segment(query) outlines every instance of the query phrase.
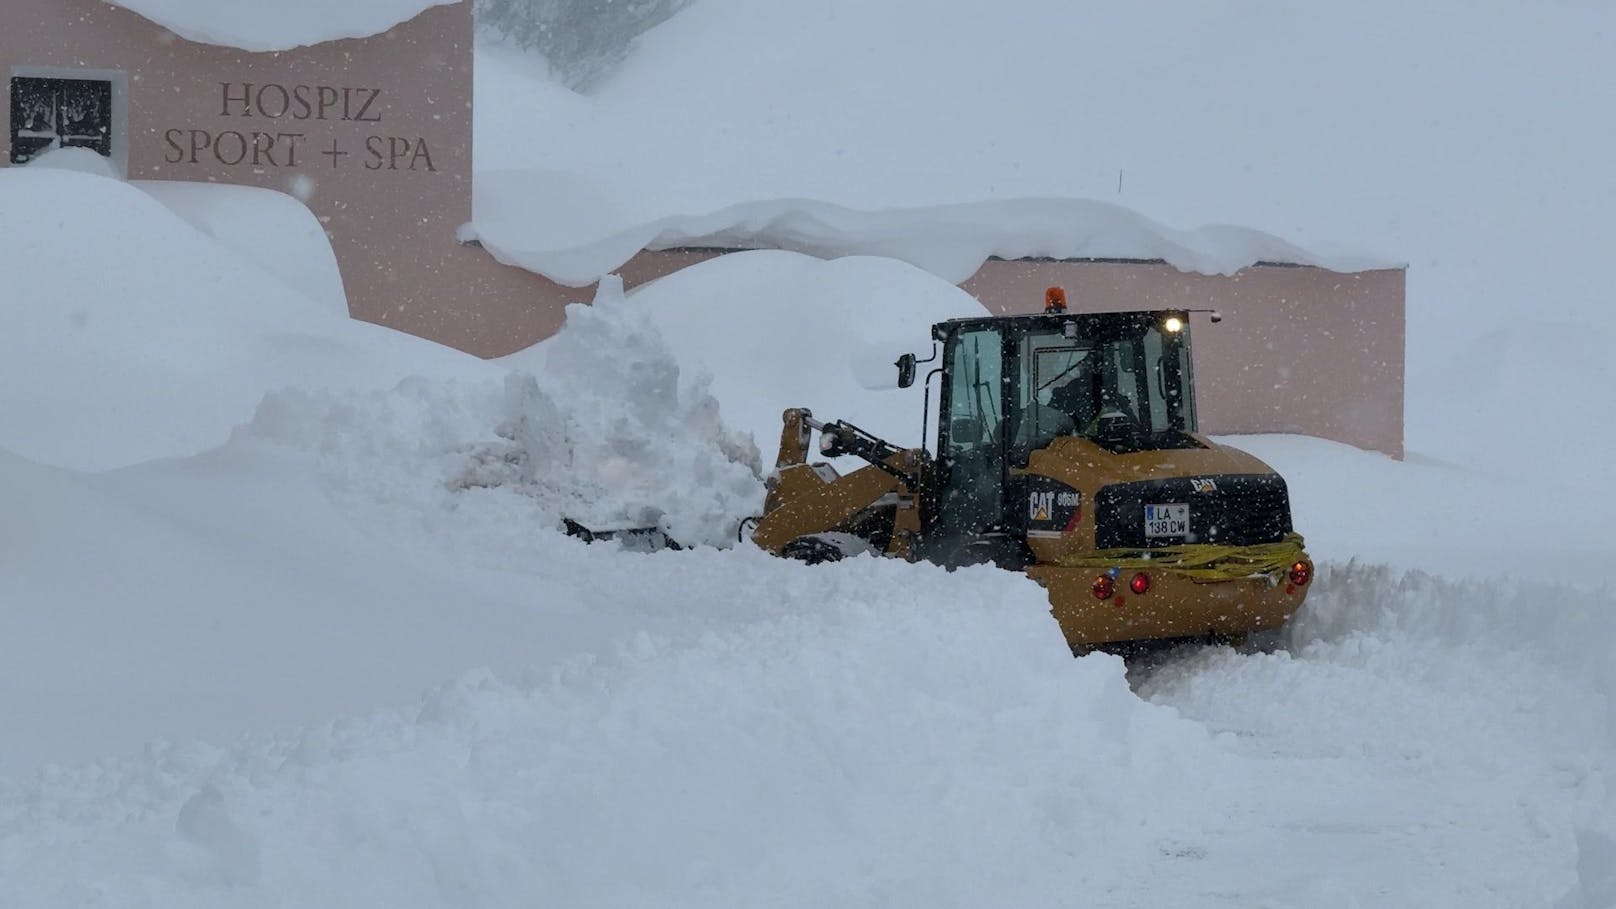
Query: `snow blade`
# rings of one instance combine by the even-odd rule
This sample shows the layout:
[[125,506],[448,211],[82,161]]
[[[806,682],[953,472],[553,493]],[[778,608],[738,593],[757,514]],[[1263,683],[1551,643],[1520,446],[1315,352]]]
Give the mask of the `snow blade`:
[[665,549],[681,551],[686,548],[657,527],[623,528],[608,530],[593,530],[569,518],[562,517],[566,535],[575,537],[586,543],[601,541],[616,541],[629,551],[650,552]]

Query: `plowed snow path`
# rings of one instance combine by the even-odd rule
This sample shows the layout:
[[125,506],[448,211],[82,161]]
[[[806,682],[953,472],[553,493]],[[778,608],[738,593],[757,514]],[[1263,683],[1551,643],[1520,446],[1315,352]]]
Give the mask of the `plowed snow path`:
[[[1166,904],[1191,893],[1250,906],[1261,896],[1305,905],[1546,906],[1576,888],[1577,833],[1612,821],[1607,795],[1611,755],[1610,597],[1567,590],[1536,592],[1517,585],[1460,585],[1363,566],[1327,569],[1306,612],[1272,653],[1238,653],[1224,647],[1190,651],[1141,674],[1139,695],[1203,724],[1245,770],[1216,784],[1230,813],[1178,872],[1144,884]],[[1583,868],[1596,878],[1611,869]]]

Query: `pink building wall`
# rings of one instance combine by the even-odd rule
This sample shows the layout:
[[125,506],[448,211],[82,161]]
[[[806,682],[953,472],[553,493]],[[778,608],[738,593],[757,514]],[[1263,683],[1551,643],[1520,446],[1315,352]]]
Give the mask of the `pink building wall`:
[[1401,458],[1404,452],[1405,272],[1399,268],[1343,273],[1305,266],[1257,265],[1227,277],[1186,273],[1160,262],[994,260],[961,285],[995,312],[1035,312],[1041,308],[1045,286],[1064,285],[1072,309],[1091,311],[1173,308],[1218,310],[1225,318],[1214,325],[1204,313],[1192,319],[1199,414],[1202,430],[1213,433],[1297,433],[1327,438]]

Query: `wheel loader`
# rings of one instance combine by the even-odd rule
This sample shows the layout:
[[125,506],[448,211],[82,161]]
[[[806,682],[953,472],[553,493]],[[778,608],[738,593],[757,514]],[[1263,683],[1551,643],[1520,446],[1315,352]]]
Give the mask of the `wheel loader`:
[[[956,319],[934,325],[931,359],[905,354],[897,362],[899,386],[912,386],[919,362],[941,362],[926,376],[923,426],[929,424],[931,381],[938,383],[937,427],[918,448],[899,448],[843,421],[820,422],[805,408],[786,409],[776,468],[768,479],[764,512],[749,531],[753,543],[778,555],[817,563],[868,552],[956,567],[982,563],[1024,573],[1047,590],[1053,613],[1074,651],[1127,642],[1182,638],[1234,639],[1282,625],[1301,605],[1315,570],[1292,526],[1286,482],[1261,460],[1197,433],[1188,311],[1070,313],[1061,288],[1049,288],[1043,314]],[[867,465],[845,474],[810,457],[816,432],[821,456],[861,458]]]

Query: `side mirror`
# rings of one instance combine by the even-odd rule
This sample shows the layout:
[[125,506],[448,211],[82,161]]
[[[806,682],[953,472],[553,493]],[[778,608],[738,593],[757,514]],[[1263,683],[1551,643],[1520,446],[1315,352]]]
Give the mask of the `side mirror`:
[[912,386],[916,377],[917,359],[913,353],[907,353],[900,356],[895,364],[898,370],[898,388],[906,388]]

